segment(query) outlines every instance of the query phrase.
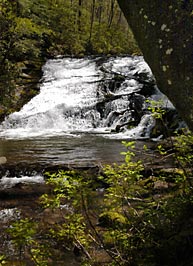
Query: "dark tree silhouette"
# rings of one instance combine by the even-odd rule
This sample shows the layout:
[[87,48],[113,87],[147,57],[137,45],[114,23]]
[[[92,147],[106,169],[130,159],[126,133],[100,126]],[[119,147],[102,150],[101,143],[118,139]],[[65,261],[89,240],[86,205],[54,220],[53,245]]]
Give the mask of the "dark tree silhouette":
[[145,59],[151,68],[157,81],[157,83],[161,91],[166,94],[175,106],[179,113],[186,122],[192,132],[193,130],[193,0],[162,0],[164,1],[156,0],[117,0],[132,30]]

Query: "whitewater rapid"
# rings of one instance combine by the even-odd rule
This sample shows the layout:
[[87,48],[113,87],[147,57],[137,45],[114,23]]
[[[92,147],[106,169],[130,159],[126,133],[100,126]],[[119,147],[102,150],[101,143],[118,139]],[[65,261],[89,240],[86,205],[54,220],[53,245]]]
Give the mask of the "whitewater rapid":
[[[6,164],[1,165],[0,189],[7,190],[16,187],[21,183],[31,183],[39,185],[43,183],[42,169],[49,167],[67,166],[71,168],[82,167],[89,167],[116,162],[122,162],[124,158],[121,152],[126,150],[119,140],[140,139],[136,144],[137,149],[142,150],[144,138],[146,144],[155,121],[148,109],[146,100],[162,100],[163,106],[174,108],[168,100],[158,89],[151,71],[142,56],[129,57],[93,58],[60,58],[48,60],[43,67],[43,75],[39,94],[33,98],[18,112],[10,114],[0,125],[0,157],[6,158]],[[137,122],[132,120],[136,111],[143,111]],[[145,85],[146,95],[141,94]],[[121,130],[115,130],[121,126]],[[131,127],[129,123],[134,123]]]
[[[115,134],[113,131],[123,118],[118,117],[110,122],[110,119],[115,112],[120,113],[129,108],[129,102],[127,96],[138,91],[142,85],[133,77],[137,74],[144,73],[152,80],[153,76],[149,67],[141,56],[137,57],[120,57],[110,58],[99,64],[100,59],[84,58],[80,59],[72,58],[60,58],[47,61],[43,68],[43,74],[42,83],[39,94],[32,99],[19,111],[8,116],[0,126],[0,138],[15,139],[32,138],[36,137],[65,136],[70,135],[78,138],[80,133],[88,133],[101,134],[105,137],[112,138],[135,138],[148,137],[149,133],[154,125],[154,121],[150,114],[145,114],[137,126],[131,129],[125,129],[121,132]],[[105,93],[101,93],[100,86],[111,79],[115,74],[125,78],[125,80],[115,92],[111,92],[107,87]],[[97,108],[97,104],[104,101],[108,94],[116,99],[112,103],[107,105],[103,116]],[[156,89],[156,93],[150,99],[157,99],[163,98],[166,102],[165,96]],[[124,119],[130,118],[129,111]],[[122,94],[121,98],[117,97]]]

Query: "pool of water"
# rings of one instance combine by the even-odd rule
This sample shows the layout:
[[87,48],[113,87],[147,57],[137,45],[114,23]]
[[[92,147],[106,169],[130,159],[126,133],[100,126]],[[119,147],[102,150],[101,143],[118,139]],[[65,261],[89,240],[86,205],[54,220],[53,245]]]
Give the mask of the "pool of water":
[[33,164],[36,163],[49,165],[60,164],[64,164],[91,165],[95,164],[106,163],[119,162],[123,160],[123,156],[119,153],[126,149],[122,144],[121,140],[113,140],[105,138],[101,136],[97,136],[88,134],[81,134],[83,135],[63,136],[59,137],[59,136],[44,138],[22,139],[7,139],[9,140],[3,139],[0,140],[0,156],[6,156],[8,164],[19,163]]

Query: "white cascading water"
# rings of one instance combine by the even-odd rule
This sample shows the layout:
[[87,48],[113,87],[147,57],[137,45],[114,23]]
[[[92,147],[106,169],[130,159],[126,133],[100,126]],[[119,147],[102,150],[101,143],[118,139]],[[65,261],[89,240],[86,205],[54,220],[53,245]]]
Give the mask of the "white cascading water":
[[[154,124],[154,120],[150,113],[146,112],[147,108],[138,121],[131,129],[128,129],[127,121],[132,121],[131,94],[134,99],[142,99],[142,109],[145,102],[145,97],[137,93],[143,88],[143,82],[140,82],[137,78],[140,74],[145,75],[147,83],[152,82],[153,78],[152,74],[148,66],[144,61],[142,57],[118,57],[109,59],[99,58],[90,59],[86,58],[82,59],[62,58],[47,61],[43,68],[44,75],[43,75],[40,93],[29,102],[19,111],[8,116],[0,126],[0,157],[6,158],[8,165],[21,165],[17,171],[14,166],[11,172],[6,171],[0,181],[0,190],[9,189],[13,188],[19,183],[44,183],[44,178],[38,172],[38,170],[50,165],[65,165],[93,167],[93,165],[104,163],[122,162],[123,158],[120,152],[124,150],[119,139],[133,139],[148,138],[151,130]],[[164,95],[155,87],[154,93],[147,97],[151,99],[158,100],[162,97],[166,104],[168,101]],[[5,209],[0,215],[1,220],[16,214],[9,209]],[[115,84],[117,76],[122,78],[120,84]],[[125,124],[117,134],[116,127]],[[30,164],[32,165],[32,170],[27,169]],[[114,86],[113,90],[110,85]]]
[[[137,127],[116,134],[111,132],[120,121],[116,119],[110,125],[109,122],[113,112],[120,112],[128,107],[128,99],[123,96],[138,91],[141,84],[131,77],[137,73],[148,73],[149,76],[153,76],[148,66],[144,61],[142,57],[118,57],[116,58],[111,58],[102,64],[103,72],[101,69],[101,65],[99,66],[96,59],[79,59],[67,58],[51,60],[47,61],[43,68],[44,73],[40,93],[24,106],[21,110],[10,115],[0,126],[0,138],[30,138],[39,136],[43,137],[48,136],[74,134],[85,132],[99,133],[112,138],[139,138],[143,136],[147,137],[154,123],[150,114],[144,115]],[[110,79],[113,72],[129,78],[113,93],[110,94],[114,96],[121,95],[124,97],[115,99],[111,105],[111,109],[107,115],[102,117],[96,107],[97,103],[104,101],[104,94],[100,93],[98,89],[99,84],[106,79]],[[159,92],[153,96],[159,98],[164,96]]]

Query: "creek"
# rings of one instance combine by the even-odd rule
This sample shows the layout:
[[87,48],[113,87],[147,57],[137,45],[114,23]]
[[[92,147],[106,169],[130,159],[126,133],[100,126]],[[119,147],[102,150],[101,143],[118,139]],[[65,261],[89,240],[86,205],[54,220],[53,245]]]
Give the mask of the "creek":
[[80,163],[85,164],[114,162],[120,160],[119,154],[122,149],[121,140],[135,139],[140,140],[148,139],[155,122],[148,110],[148,105],[146,100],[162,100],[163,105],[173,109],[173,106],[165,96],[160,92],[156,86],[154,78],[148,66],[141,57],[136,56],[132,57],[124,57],[102,58],[104,57],[78,59],[74,58],[59,58],[47,61],[43,68],[44,73],[42,79],[40,93],[36,96],[19,111],[8,116],[0,126],[0,156],[5,156],[9,164],[24,162],[27,164],[33,163],[58,164],[69,164]]
[[[60,58],[48,60],[44,66],[40,92],[18,112],[10,114],[0,125],[0,157],[6,157],[7,163],[1,165],[0,191],[1,201],[0,223],[6,219],[14,219],[14,211],[21,210],[31,217],[36,207],[36,199],[38,195],[44,192],[44,179],[40,172],[49,166],[57,167],[61,166],[91,168],[106,163],[121,162],[125,158],[119,153],[125,149],[121,142],[123,140],[135,140],[141,157],[141,151],[144,144],[151,145],[151,132],[155,125],[155,120],[150,113],[148,100],[161,100],[162,107],[174,110],[173,106],[167,98],[158,89],[151,71],[141,56],[129,57],[94,57],[80,59],[74,58]],[[78,266],[71,253],[65,260],[68,265]],[[32,184],[31,189],[25,184]],[[41,186],[36,185],[41,182]]]

